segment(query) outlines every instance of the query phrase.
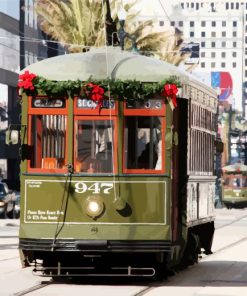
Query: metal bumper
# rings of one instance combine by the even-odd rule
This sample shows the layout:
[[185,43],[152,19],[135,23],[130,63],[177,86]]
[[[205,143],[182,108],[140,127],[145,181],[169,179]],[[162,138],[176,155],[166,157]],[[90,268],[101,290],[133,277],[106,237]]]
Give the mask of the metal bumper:
[[122,241],[108,240],[87,240],[65,239],[29,239],[19,238],[19,248],[23,250],[30,251],[46,251],[69,252],[151,252],[155,253],[166,252],[171,252],[172,246],[171,241],[154,241],[126,240]]

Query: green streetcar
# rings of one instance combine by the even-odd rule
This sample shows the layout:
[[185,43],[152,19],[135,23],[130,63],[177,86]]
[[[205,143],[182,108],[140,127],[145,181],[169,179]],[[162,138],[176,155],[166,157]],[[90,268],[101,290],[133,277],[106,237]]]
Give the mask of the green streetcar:
[[222,181],[223,179],[223,184],[222,189],[223,187],[222,201],[225,206],[229,209],[233,208],[234,207],[243,207],[247,206],[247,166],[240,163],[235,163],[237,164],[229,165],[223,168],[223,174]]
[[[34,271],[45,276],[59,277],[112,275],[127,276],[154,276],[179,265],[193,264],[202,250],[210,255],[214,231],[214,208],[215,186],[214,164],[216,129],[217,95],[213,90],[176,67],[158,60],[132,53],[124,52],[117,48],[104,48],[83,53],[54,57],[31,65],[23,70],[19,83],[22,106],[21,138],[22,146],[21,177],[21,208],[19,245],[23,266],[35,265]],[[164,96],[157,92],[165,79],[164,85],[173,90]],[[176,96],[175,86],[180,87]]]

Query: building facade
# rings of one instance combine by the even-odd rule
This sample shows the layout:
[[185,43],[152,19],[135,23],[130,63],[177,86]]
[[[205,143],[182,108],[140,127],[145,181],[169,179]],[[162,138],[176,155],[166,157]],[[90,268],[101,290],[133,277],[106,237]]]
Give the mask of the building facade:
[[186,63],[198,63],[198,65],[193,71],[193,73],[219,91],[219,100],[222,102],[228,102],[235,109],[243,112],[245,118],[247,114],[247,103],[245,95],[245,86],[247,79],[247,53],[245,48],[247,39],[246,34],[247,17],[246,13],[247,1],[207,1],[200,0],[196,1],[189,0],[185,1],[179,1],[174,9],[179,13],[170,15],[171,25],[178,27],[183,32],[185,45],[190,47],[194,44],[198,45],[199,52],[192,52],[191,58]]
[[0,180],[4,179],[12,189],[18,189],[19,185],[19,165],[20,161],[19,152],[20,145],[5,145],[5,132],[8,128],[20,130],[20,116],[21,106],[17,94],[17,87],[18,77],[20,70],[24,68],[30,64],[48,57],[58,55],[57,44],[51,43],[50,45],[48,38],[38,29],[37,22],[37,18],[34,9],[33,0],[1,0],[0,3],[0,148]]

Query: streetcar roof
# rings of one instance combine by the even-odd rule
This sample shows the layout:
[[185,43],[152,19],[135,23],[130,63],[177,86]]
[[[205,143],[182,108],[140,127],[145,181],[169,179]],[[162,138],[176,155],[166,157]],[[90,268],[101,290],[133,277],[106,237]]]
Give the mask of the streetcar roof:
[[86,81],[90,79],[95,80],[99,80],[108,78],[126,80],[130,79],[137,80],[144,82],[160,82],[166,78],[173,76],[177,76],[182,84],[190,81],[194,81],[207,89],[212,91],[212,88],[208,87],[197,78],[183,70],[179,69],[178,67],[163,61],[153,58],[144,56],[137,53],[123,51],[118,47],[109,47],[103,48],[93,49],[85,53],[74,53],[52,57],[30,65],[21,71],[22,73],[26,70],[50,80],[59,81],[78,80]]
[[247,173],[247,165],[246,165],[239,163],[234,163],[236,164],[232,164],[224,167],[222,169],[224,173]]

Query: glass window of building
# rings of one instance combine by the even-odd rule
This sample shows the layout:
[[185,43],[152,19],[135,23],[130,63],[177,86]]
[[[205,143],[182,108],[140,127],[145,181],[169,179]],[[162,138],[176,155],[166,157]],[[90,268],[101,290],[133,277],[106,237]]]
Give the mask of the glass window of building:
[[216,53],[215,52],[211,52],[211,58],[215,58],[216,57]]
[[247,43],[247,36],[245,36],[245,43]]
[[237,52],[232,52],[232,56],[235,57],[237,57]]
[[196,10],[199,10],[199,3],[197,1],[196,6]]
[[237,42],[233,42],[233,46],[234,48],[237,47]]
[[231,3],[231,9],[234,9],[234,3]]
[[226,31],[222,31],[222,37],[226,37]]
[[245,66],[247,66],[247,59],[245,59]]
[[214,48],[216,44],[215,42],[211,42],[211,46]]
[[175,26],[175,21],[172,21],[170,22],[171,26]]
[[233,31],[232,34],[233,37],[237,37],[237,32],[235,31]]
[[221,45],[222,47],[226,47],[226,42],[224,41],[222,41]]
[[233,27],[237,27],[237,21],[233,21]]
[[179,21],[178,24],[179,27],[183,27],[183,21]]
[[194,27],[194,21],[190,21],[190,27]]
[[34,10],[34,1],[32,0],[25,0],[25,24],[30,27],[33,28],[37,29],[37,15]]
[[19,56],[20,45],[19,42],[19,36],[13,34],[1,28],[0,29],[0,36],[2,37],[0,41],[0,68],[14,72],[18,72],[20,67]]
[[203,31],[202,33],[201,31],[201,37],[205,37],[206,35],[207,34]]
[[216,25],[216,21],[212,21],[211,25],[213,26],[211,27],[215,27]]
[[[1,114],[0,119],[0,131],[2,130],[6,130],[8,127],[8,85],[0,83],[0,110]],[[1,169],[1,165],[0,167]]]
[[181,3],[181,8],[184,9],[184,3]]
[[222,27],[226,27],[226,21],[222,21]]
[[190,37],[194,37],[194,32],[190,32]]
[[221,52],[221,57],[224,58],[226,57],[226,52]]
[[205,42],[201,42],[201,47],[205,47]]
[[211,62],[211,68],[215,68],[215,62]]
[[205,68],[205,62],[202,62],[201,64],[201,68]]
[[237,1],[236,5],[236,9],[239,9],[239,3]]
[[211,37],[216,37],[216,32],[211,32]]
[[227,1],[226,6],[226,10],[230,9],[229,8],[229,3]]
[[225,68],[225,62],[222,62],[221,65],[222,68]]
[[233,62],[232,66],[234,67],[232,68],[236,68],[236,62]]
[[206,21],[201,21],[201,26],[204,27],[206,26]]
[[164,26],[164,21],[159,21],[159,25],[162,26]]
[[201,57],[204,58],[205,56],[205,52],[201,52]]

